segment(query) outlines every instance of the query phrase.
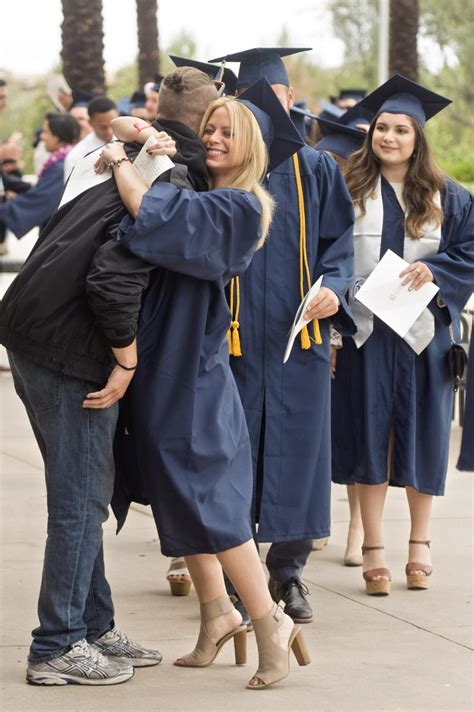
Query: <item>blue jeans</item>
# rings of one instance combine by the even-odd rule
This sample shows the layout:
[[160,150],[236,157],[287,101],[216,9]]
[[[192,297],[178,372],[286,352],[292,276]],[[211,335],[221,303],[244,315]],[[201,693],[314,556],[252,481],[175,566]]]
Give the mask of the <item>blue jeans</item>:
[[38,604],[39,627],[32,631],[33,640],[29,656],[30,661],[48,660],[63,654],[76,642],[84,638],[92,641],[112,627],[114,612],[110,588],[105,576],[102,540],[102,526],[108,517],[108,507],[112,497],[114,477],[113,441],[118,411],[118,404],[108,409],[92,410],[82,408],[85,393],[97,390],[99,385],[62,374],[36,364],[19,352],[8,352],[16,391],[25,407],[44,461],[47,493],[48,526],[41,587]]

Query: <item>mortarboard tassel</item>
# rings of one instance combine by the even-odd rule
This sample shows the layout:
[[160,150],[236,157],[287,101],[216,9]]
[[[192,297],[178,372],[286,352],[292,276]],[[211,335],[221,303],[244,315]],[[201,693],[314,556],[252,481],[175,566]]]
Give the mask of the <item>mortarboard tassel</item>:
[[[239,332],[239,327],[240,325],[238,320],[240,309],[240,281],[238,276],[231,279],[230,288],[230,298],[231,326],[227,333],[227,337],[229,345],[229,354],[235,357],[241,357],[242,355]],[[234,309],[234,288],[235,290],[235,312]]]
[[224,80],[224,75],[225,63],[224,59],[221,63],[221,65],[218,70],[215,79],[215,81],[223,82]]
[[[292,157],[293,159],[298,199],[298,203],[300,227],[300,251],[299,255],[300,269],[300,293],[302,301],[306,293],[311,287],[311,279],[307,254],[306,231],[305,210],[303,189],[299,164],[299,159],[296,152]],[[311,341],[307,325],[305,325],[301,331],[300,337],[301,341],[301,347],[304,351],[310,349]],[[317,345],[322,343],[318,320],[316,318],[313,322],[313,330],[314,340]],[[307,287],[305,290],[305,277],[306,276]]]

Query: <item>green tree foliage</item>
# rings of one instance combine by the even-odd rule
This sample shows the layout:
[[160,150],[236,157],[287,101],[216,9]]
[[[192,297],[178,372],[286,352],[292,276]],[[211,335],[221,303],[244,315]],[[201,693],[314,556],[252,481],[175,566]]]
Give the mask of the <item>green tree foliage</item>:
[[[474,4],[460,0],[419,0],[419,44],[426,54],[420,56],[420,82],[453,99],[453,105],[427,124],[427,131],[438,160],[445,171],[464,182],[474,182],[474,119],[474,86],[471,75],[474,58],[474,35],[472,31],[474,16]],[[369,90],[375,88],[377,81],[377,56],[378,0],[329,0],[329,8],[332,14],[334,32],[346,45],[344,61],[337,73],[338,86],[359,86],[362,79]]]

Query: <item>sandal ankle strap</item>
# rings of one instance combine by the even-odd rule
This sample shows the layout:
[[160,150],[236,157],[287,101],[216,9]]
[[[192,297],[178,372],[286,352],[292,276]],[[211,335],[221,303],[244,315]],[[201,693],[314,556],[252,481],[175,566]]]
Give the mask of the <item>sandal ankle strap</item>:
[[431,540],[419,540],[409,539],[409,544],[415,544],[426,545],[429,549],[430,547]]
[[363,545],[361,548],[362,552],[362,554],[364,554],[369,551],[379,550],[383,550],[386,548],[385,547],[381,545],[377,546],[367,546]]
[[201,613],[201,619],[203,622],[207,622],[234,610],[234,606],[229,596],[225,596],[218,598],[200,605]]

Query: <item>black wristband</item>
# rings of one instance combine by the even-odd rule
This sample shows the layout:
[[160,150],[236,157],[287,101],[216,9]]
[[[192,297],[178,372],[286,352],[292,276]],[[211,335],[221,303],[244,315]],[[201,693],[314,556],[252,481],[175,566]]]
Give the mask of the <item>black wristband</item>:
[[126,371],[132,371],[136,370],[138,364],[132,367],[128,367],[123,365],[116,360],[116,365]]

